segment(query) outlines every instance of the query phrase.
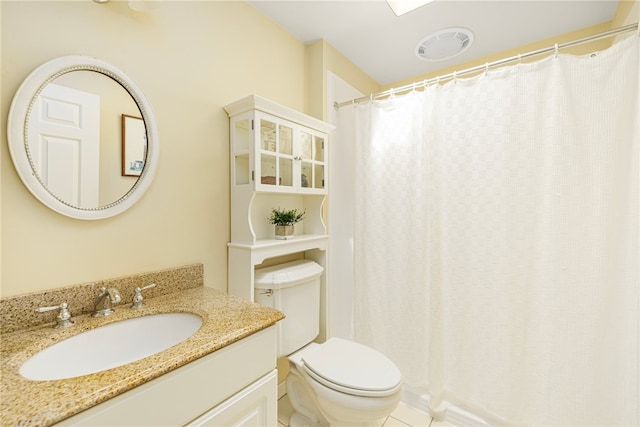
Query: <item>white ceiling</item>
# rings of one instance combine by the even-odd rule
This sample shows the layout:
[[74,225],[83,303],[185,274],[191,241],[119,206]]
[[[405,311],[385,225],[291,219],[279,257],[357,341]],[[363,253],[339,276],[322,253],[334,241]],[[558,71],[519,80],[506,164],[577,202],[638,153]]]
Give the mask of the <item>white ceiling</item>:
[[[380,84],[388,84],[468,61],[473,59],[611,20],[617,7],[618,0],[437,0],[403,16],[396,17],[384,0],[357,0],[351,1],[309,0],[283,1],[261,0],[249,0],[251,4],[303,42],[308,43],[324,39]],[[430,33],[449,26],[466,27],[474,32],[475,42],[461,55],[439,62],[428,62],[415,57],[415,45]]]

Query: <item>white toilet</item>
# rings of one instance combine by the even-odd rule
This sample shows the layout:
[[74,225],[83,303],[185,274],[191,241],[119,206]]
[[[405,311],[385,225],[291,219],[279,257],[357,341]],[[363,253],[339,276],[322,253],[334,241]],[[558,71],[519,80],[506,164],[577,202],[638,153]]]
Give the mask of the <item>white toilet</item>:
[[312,342],[319,334],[320,278],[324,268],[310,260],[301,260],[255,270],[255,302],[283,311],[287,317],[277,323],[278,347],[278,357],[288,356],[290,363],[290,372],[286,381],[288,395],[295,412],[290,421],[290,426],[380,426],[382,420],[396,408],[400,401],[402,393],[400,371],[390,359],[372,348],[350,341],[333,337],[321,344]]

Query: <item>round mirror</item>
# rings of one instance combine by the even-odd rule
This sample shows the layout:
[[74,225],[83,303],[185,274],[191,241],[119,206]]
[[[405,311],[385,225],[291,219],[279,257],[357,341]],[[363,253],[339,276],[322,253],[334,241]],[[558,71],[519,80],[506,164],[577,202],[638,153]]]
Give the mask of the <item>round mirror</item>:
[[132,206],[149,187],[157,168],[159,144],[156,122],[148,102],[141,91],[129,77],[111,65],[92,58],[80,56],[66,56],[49,61],[32,72],[18,89],[11,105],[8,121],[8,137],[10,153],[15,167],[24,184],[37,199],[53,210],[67,216],[80,219],[102,219],[118,214]]

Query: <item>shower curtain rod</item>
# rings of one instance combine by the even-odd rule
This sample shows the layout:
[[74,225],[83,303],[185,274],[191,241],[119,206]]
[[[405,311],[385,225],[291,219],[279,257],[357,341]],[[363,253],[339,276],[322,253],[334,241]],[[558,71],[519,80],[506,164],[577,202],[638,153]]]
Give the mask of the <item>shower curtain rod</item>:
[[460,76],[484,70],[489,70],[489,68],[530,57],[555,51],[556,53],[559,49],[582,44],[620,34],[636,30],[638,30],[638,22],[597,34],[572,41],[561,43],[557,43],[553,46],[498,60],[459,71],[413,83],[366,96],[338,103],[334,101],[334,107],[336,110],[341,107],[354,104],[362,101],[383,98],[396,94],[413,90],[421,86],[425,87],[429,84],[434,83],[438,83],[443,80],[454,79]]

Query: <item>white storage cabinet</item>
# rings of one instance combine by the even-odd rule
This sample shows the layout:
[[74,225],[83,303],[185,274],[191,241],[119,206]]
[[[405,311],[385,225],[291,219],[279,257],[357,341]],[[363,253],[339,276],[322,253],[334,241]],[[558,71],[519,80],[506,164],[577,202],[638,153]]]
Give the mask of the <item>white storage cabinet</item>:
[[[231,218],[231,241],[228,246],[229,253],[228,292],[254,302],[254,268],[269,258],[304,252],[304,257],[315,261],[326,269],[327,230],[322,217],[323,206],[328,192],[328,168],[329,132],[333,129],[332,125],[266,99],[254,94],[224,107],[230,119]],[[275,240],[274,227],[267,219],[272,208],[292,209],[296,208],[306,210],[305,220],[295,225],[295,237],[290,240]]]

